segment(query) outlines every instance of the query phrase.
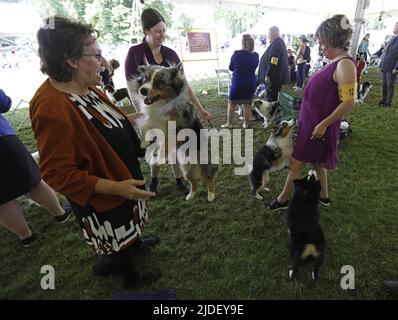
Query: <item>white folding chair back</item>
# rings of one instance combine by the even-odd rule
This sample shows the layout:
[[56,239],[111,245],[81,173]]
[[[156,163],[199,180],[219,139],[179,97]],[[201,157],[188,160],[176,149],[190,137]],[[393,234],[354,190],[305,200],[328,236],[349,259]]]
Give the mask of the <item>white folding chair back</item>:
[[218,94],[221,95],[228,95],[230,86],[231,84],[231,75],[229,70],[225,69],[216,69],[215,71],[217,75]]

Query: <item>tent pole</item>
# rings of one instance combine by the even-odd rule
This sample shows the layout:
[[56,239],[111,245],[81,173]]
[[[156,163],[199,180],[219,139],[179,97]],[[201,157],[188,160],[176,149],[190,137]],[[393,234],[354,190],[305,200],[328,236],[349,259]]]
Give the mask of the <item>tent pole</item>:
[[365,13],[365,9],[369,7],[370,0],[357,0],[357,4],[354,22],[354,26],[353,35],[351,41],[351,43],[350,52],[353,57],[355,57],[357,50],[358,45],[362,26],[365,22],[364,17]]

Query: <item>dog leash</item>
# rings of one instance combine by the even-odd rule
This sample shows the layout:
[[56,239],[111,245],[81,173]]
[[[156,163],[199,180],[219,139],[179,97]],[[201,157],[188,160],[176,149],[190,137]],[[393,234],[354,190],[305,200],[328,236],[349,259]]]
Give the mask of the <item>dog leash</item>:
[[209,124],[210,128],[213,128],[213,126],[210,120],[207,120],[208,124]]

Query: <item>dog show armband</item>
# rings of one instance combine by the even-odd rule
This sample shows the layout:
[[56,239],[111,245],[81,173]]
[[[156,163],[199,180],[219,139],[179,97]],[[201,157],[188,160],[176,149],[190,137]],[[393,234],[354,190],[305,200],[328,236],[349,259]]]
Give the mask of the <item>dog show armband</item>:
[[348,83],[346,84],[342,84],[338,85],[338,92],[340,101],[355,100],[356,96],[357,88],[357,83]]
[[279,59],[276,57],[271,57],[271,64],[278,65],[278,63]]

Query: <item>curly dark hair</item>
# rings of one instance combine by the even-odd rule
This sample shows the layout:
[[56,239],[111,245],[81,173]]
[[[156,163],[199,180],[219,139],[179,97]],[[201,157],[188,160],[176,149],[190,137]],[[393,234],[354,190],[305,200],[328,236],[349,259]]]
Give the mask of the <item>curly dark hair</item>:
[[99,36],[99,32],[92,27],[92,25],[75,21],[59,16],[45,18],[44,25],[37,31],[37,37],[39,46],[38,51],[41,65],[40,70],[54,80],[61,82],[70,82],[73,78],[73,70],[66,62],[67,59],[79,59],[82,55],[84,51],[84,46],[90,45],[96,41]]
[[323,43],[326,43],[335,48],[341,48],[347,51],[349,50],[350,42],[353,30],[351,25],[348,19],[345,15],[334,15],[334,16],[326,20],[320,24],[316,31],[315,35],[315,39]]

